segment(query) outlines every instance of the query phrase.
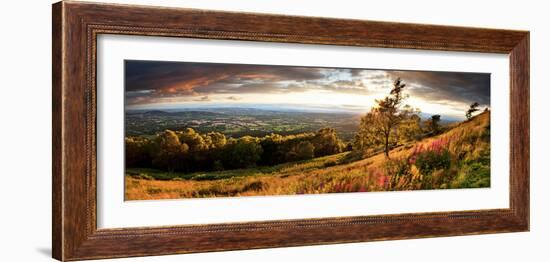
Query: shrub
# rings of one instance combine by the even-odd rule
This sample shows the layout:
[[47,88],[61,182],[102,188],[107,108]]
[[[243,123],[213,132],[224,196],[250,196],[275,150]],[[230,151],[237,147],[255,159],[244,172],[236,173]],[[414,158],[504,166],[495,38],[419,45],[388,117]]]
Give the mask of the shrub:
[[439,138],[441,139],[434,140],[429,146],[425,147],[422,145],[415,147],[412,154],[409,156],[408,160],[409,164],[414,164],[420,171],[424,175],[430,175],[433,171],[441,169],[446,169],[450,168],[452,159],[451,154],[447,147],[450,141],[444,138]]
[[442,169],[444,170],[449,168],[451,164],[451,153],[447,150],[443,150],[442,152],[428,151],[419,154],[416,159],[415,164],[423,175],[427,175],[432,173],[433,171]]

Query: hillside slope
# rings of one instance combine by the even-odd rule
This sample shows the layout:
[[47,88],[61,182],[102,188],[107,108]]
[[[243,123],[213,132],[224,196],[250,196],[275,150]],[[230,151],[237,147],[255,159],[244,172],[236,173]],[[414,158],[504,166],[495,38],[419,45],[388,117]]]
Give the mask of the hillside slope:
[[[490,112],[485,112],[469,120],[459,124],[442,134],[395,148],[390,153],[390,159],[386,159],[382,153],[362,160],[346,163],[348,152],[301,162],[289,163],[272,167],[263,167],[241,170],[188,174],[166,173],[150,170],[129,170],[125,183],[125,200],[173,198],[266,195],[309,194],[324,193],[409,190],[457,188],[477,188],[490,186]],[[156,177],[170,180],[152,180]]]

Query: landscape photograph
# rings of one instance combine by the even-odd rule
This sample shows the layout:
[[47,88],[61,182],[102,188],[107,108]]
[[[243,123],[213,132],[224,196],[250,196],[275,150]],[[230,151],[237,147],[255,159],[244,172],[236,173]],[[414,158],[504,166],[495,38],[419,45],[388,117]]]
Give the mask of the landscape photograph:
[[190,62],[126,60],[124,64],[124,104],[125,200],[178,199],[366,192],[487,188],[491,186],[490,157],[490,73],[318,67]]

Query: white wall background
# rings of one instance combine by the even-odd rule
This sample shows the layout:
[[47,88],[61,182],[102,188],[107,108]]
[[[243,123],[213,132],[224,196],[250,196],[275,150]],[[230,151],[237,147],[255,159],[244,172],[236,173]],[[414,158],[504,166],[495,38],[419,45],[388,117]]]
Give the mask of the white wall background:
[[[311,0],[219,1],[211,0],[195,1],[173,0],[156,1],[136,0],[103,1],[110,2],[145,4],[224,10],[393,21],[531,30],[531,189],[531,233],[521,233],[426,239],[256,250],[127,259],[123,261],[264,261],[332,261],[336,260],[407,261],[548,261],[550,257],[546,249],[550,240],[550,205],[545,201],[550,201],[550,176],[545,165],[550,147],[546,100],[550,95],[545,71],[550,70],[550,30],[544,1],[433,1],[353,1],[349,0],[327,1]],[[51,58],[51,1],[10,1],[3,4],[0,10],[0,30],[2,37],[0,44],[0,202],[2,209],[0,220],[0,261],[49,261],[51,254]]]

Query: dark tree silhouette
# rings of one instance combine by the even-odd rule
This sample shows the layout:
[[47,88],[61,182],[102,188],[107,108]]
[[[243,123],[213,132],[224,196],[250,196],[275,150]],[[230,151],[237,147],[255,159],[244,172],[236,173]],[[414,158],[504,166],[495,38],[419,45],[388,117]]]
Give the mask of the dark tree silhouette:
[[440,132],[440,126],[441,116],[439,115],[432,115],[432,117],[428,120],[427,121],[427,127],[430,133],[431,132],[432,134],[436,134]]
[[480,110],[479,108],[479,104],[478,102],[474,102],[474,103],[470,105],[470,107],[466,112],[466,117],[469,121],[472,117],[472,115],[475,111],[476,112]]

